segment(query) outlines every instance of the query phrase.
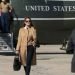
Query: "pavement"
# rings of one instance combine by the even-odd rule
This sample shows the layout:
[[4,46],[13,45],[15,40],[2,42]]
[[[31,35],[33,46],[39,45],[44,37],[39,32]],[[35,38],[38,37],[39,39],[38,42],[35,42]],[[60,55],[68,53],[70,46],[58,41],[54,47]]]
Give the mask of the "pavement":
[[41,54],[39,53],[43,54],[41,53],[45,54],[54,53],[52,54],[57,53],[66,53],[66,51],[64,50],[60,50],[60,49],[62,45],[41,45],[40,47],[36,49],[36,53]]
[[[31,70],[31,74],[29,75],[75,75],[75,73],[72,73],[71,70],[71,62],[73,54],[65,54],[67,53],[63,50],[60,50],[61,45],[41,45],[41,47],[36,49],[37,55],[37,65],[36,66],[32,66]],[[24,70],[22,66],[20,71],[14,71],[13,68],[13,64],[14,56],[13,55],[9,56],[11,55],[0,55],[0,75],[25,75],[24,72]]]

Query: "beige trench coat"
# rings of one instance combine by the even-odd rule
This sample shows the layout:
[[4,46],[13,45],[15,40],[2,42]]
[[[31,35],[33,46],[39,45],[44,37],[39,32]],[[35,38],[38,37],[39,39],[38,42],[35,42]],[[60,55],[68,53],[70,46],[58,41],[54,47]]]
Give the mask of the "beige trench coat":
[[[16,50],[19,50],[20,51],[21,61],[23,66],[27,65],[26,64],[26,60],[27,48],[28,43],[31,44],[35,45],[36,39],[36,29],[33,27],[32,27],[27,30],[26,28],[25,30],[23,26],[22,28],[20,28],[19,32],[17,45]],[[32,65],[35,65],[36,63],[36,49],[34,52],[32,63]],[[33,38],[33,42],[32,40]]]

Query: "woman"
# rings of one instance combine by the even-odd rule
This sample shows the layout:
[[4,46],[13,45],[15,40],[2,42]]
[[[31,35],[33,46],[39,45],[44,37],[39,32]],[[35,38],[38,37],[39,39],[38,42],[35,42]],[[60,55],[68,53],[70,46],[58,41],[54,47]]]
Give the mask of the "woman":
[[12,10],[12,6],[7,2],[5,1],[7,0],[2,0],[2,2],[0,4],[1,16],[2,29],[3,32],[5,33],[9,33],[10,32],[9,23],[9,12],[13,11]]
[[36,39],[36,30],[33,25],[31,19],[29,17],[25,17],[24,22],[24,27],[20,28],[19,32],[17,45],[16,50],[17,51],[19,51],[15,53],[19,53],[21,58],[22,65],[24,66],[25,74],[28,75],[30,74],[31,64],[31,63],[35,65],[36,63],[35,49]]

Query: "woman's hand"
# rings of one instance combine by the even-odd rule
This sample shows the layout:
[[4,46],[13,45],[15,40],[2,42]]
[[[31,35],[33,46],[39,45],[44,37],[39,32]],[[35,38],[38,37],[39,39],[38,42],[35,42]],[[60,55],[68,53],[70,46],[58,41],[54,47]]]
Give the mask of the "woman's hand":
[[16,50],[16,54],[19,54],[19,50]]

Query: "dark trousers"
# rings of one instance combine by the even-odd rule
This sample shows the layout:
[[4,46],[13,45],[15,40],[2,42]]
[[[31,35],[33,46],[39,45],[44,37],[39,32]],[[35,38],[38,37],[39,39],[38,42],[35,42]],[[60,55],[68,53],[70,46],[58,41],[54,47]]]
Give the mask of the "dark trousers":
[[2,31],[2,32],[7,33],[9,33],[10,29],[9,28],[9,13],[2,13],[1,18]]
[[24,66],[25,74],[28,75],[30,74],[31,64],[33,56],[34,51],[34,47],[31,45],[27,47],[27,61],[26,59],[27,63],[26,61],[26,66]]
[[0,18],[0,31],[2,31],[1,19],[1,15]]

